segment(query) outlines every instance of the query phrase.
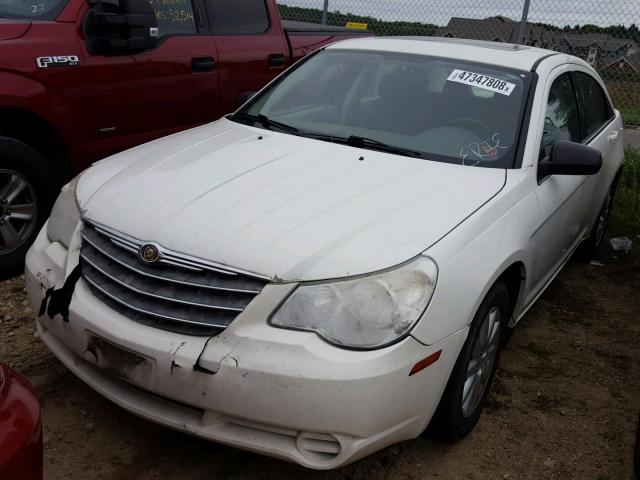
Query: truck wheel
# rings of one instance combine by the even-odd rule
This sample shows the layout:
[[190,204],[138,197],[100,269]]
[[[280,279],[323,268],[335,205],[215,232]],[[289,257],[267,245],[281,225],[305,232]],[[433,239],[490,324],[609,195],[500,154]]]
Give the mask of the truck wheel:
[[488,291],[471,324],[467,338],[457,360],[435,414],[426,432],[445,441],[456,441],[467,435],[475,427],[482,411],[495,374],[509,318],[509,293],[503,282],[499,281]]
[[24,258],[29,247],[33,242],[49,213],[59,189],[57,178],[42,156],[27,144],[11,138],[0,136],[0,278],[9,278],[24,270]]

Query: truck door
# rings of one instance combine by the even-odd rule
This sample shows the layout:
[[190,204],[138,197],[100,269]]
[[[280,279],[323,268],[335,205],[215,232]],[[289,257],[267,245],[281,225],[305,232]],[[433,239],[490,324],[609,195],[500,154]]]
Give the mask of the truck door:
[[237,109],[240,94],[250,91],[257,91],[281,72],[289,62],[289,50],[275,1],[255,0],[204,0],[211,32],[216,43],[218,54],[218,68],[220,90],[225,93],[221,96],[221,107],[225,113]]
[[94,135],[94,152],[97,159],[194,125],[216,119],[219,114],[216,65],[217,57],[215,44],[207,32],[204,15],[199,13],[198,9],[203,10],[199,0],[150,0],[157,19],[159,42],[155,49],[139,53],[108,55],[97,55],[89,52],[87,44],[83,42],[84,68],[88,99],[86,107],[86,117]]

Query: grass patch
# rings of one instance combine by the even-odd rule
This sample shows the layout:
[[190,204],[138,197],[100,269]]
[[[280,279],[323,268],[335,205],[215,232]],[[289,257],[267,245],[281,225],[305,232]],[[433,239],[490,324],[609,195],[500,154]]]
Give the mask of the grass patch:
[[616,193],[614,209],[613,209],[609,231],[613,235],[626,235],[633,240],[640,234],[640,150],[632,149],[627,149],[625,153],[626,160],[622,177]]
[[623,118],[625,125],[640,125],[640,108],[635,107],[620,107],[619,109]]
[[[611,96],[614,106],[619,109],[626,125],[640,125],[640,76],[633,76],[625,79],[614,80],[610,79],[606,80],[607,87]],[[606,71],[602,73],[607,78]]]

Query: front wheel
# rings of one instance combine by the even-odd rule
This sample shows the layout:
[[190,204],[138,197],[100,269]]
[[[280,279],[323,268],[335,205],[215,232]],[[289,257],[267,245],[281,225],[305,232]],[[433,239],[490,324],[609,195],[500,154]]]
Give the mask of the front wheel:
[[476,425],[483,408],[495,374],[507,326],[509,313],[509,294],[505,285],[499,281],[490,289],[480,306],[471,324],[467,339],[458,358],[428,431],[438,437],[450,441],[456,441],[467,435]]
[[58,190],[59,184],[46,162],[39,153],[25,143],[6,137],[0,137],[0,278],[6,278],[17,274],[23,270],[26,253],[48,215]]

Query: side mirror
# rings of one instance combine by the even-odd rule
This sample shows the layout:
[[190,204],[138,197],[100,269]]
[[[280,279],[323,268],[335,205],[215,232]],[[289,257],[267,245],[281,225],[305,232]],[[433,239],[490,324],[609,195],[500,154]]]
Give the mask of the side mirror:
[[567,141],[558,141],[552,148],[550,157],[543,160],[538,164],[538,179],[539,181],[548,176],[553,175],[593,175],[598,173],[602,166],[602,155],[598,150],[578,143]]
[[84,20],[84,28],[88,49],[91,53],[108,55],[138,52],[155,48],[158,41],[158,31],[155,11],[148,0],[88,0],[92,6]]

